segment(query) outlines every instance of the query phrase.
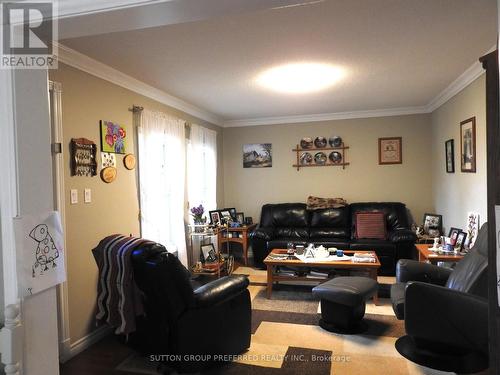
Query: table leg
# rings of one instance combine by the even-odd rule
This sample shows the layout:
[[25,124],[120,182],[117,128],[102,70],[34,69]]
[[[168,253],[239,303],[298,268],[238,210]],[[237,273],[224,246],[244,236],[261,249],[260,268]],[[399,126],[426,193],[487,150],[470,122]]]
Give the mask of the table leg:
[[[371,270],[370,271],[370,277],[374,279],[374,280],[378,282],[377,275],[377,270],[375,269]],[[376,291],[373,297],[374,306],[375,305],[379,305],[378,295],[378,291]]]
[[243,233],[242,231],[243,241],[242,245],[243,249],[243,251],[244,263],[246,267],[248,264],[248,256],[247,239],[247,233],[245,230]]
[[271,265],[267,265],[267,298],[270,299],[271,299],[272,290],[273,284],[273,266]]

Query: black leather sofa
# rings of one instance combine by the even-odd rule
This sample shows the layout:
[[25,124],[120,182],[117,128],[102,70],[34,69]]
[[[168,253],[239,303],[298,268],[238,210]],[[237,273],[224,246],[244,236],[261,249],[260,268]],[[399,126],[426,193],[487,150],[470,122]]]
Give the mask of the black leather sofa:
[[169,253],[160,245],[155,244],[135,250],[132,255],[132,260],[135,282],[144,295],[145,316],[137,319],[137,330],[130,335],[129,342],[136,349],[146,355],[165,355],[167,359],[164,363],[166,368],[172,368],[179,372],[197,372],[205,368],[221,363],[223,356],[240,354],[250,347],[251,329],[251,304],[248,288],[249,282],[246,276],[241,275],[224,277],[204,284],[199,284],[191,278],[190,272],[183,266],[175,255]]
[[[259,228],[250,234],[250,242],[253,250],[255,266],[263,268],[263,260],[272,249],[279,248],[286,248],[288,242],[299,244],[313,243],[327,247],[335,247],[345,250],[375,250],[382,264],[378,275],[394,275],[396,262],[403,258],[413,258],[416,235],[411,231],[406,206],[402,203],[393,202],[381,203],[370,202],[366,203],[355,203],[339,208],[332,208],[312,210],[307,210],[304,203],[265,204],[262,208]],[[388,235],[386,240],[374,239],[356,239],[355,232],[355,218],[357,212],[370,212],[373,211],[381,211],[385,213]]]

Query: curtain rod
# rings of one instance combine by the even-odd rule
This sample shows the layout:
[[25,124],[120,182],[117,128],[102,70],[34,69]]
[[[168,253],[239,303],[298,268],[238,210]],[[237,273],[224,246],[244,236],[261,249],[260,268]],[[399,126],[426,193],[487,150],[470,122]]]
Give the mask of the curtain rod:
[[136,113],[136,112],[140,112],[144,110],[144,107],[136,105],[134,105],[130,108],[127,109],[130,111]]

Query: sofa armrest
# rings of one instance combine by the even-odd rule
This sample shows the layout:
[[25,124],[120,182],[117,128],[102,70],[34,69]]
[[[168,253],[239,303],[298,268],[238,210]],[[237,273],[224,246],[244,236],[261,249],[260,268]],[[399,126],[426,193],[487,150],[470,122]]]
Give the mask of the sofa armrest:
[[396,279],[398,282],[419,281],[444,286],[453,270],[449,268],[440,267],[430,264],[408,259],[401,259],[397,262],[396,269]]
[[274,237],[274,229],[271,227],[259,227],[254,230],[254,231],[250,233],[250,238],[263,240],[265,241],[269,241],[273,239]]
[[417,282],[412,282],[406,287],[405,320],[406,333],[417,342],[431,342],[457,348],[463,348],[484,353],[488,353],[488,301],[481,297],[440,286]]
[[400,229],[389,232],[388,237],[388,239],[392,242],[398,243],[401,242],[410,242],[415,243],[417,239],[417,237],[415,233],[409,229]]
[[226,276],[213,281],[198,288],[194,292],[194,301],[196,307],[204,307],[211,306],[232,298],[248,288],[249,282],[248,278],[243,275],[239,275],[235,276]]

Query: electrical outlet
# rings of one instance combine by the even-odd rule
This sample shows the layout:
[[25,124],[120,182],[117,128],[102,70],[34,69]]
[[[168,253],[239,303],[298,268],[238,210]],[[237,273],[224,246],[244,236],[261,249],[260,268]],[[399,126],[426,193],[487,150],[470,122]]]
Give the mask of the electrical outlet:
[[70,192],[70,203],[73,204],[77,204],[78,202],[78,190],[76,189],[71,189]]
[[91,203],[92,200],[91,195],[91,189],[87,188],[85,189],[84,190],[84,203]]

